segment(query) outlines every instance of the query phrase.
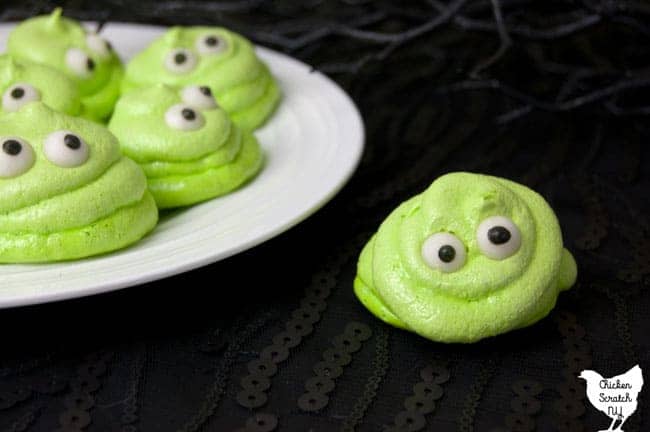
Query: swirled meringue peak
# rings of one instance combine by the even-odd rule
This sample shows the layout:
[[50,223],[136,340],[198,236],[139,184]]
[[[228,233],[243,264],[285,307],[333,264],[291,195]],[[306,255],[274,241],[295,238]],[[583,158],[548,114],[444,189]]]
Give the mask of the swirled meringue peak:
[[231,121],[227,113],[214,102],[210,103],[211,93],[204,90],[205,86],[177,88],[162,84],[134,90],[121,97],[108,127],[119,139],[123,153],[136,161],[143,169],[147,177],[150,189],[160,209],[190,205],[225,194],[239,187],[257,174],[262,167],[263,159],[261,148],[252,133],[242,130]]
[[91,121],[66,115],[53,110],[40,101],[25,105],[17,111],[0,115],[0,263],[43,262],[75,259],[120,249],[140,239],[156,225],[158,213],[154,200],[148,191],[144,174],[136,163],[120,154],[117,140],[105,127]]
[[191,85],[207,86],[214,95],[218,103],[231,117],[236,124],[246,130],[253,130],[262,125],[272,114],[280,99],[279,87],[267,67],[257,56],[251,43],[240,35],[220,27],[173,27],[130,61],[127,67],[122,89],[124,93],[135,88],[149,86],[156,83],[162,83],[180,87]]
[[554,306],[559,292],[572,286],[576,278],[576,265],[572,256],[564,247],[558,220],[550,206],[540,195],[524,186],[505,179],[477,174],[458,172],[437,178],[426,191],[406,201],[391,213],[362,251],[354,286],[357,297],[375,315],[389,324],[414,332],[433,341],[468,343],[530,325],[547,315]]
[[19,61],[8,55],[1,55],[0,60],[0,95],[1,99],[0,112],[15,112],[27,104],[34,102],[41,101],[55,110],[71,115],[79,115],[81,110],[81,100],[75,83],[60,72],[48,66],[27,61]]
[[82,116],[97,121],[105,121],[110,115],[120,92],[120,85],[124,72],[121,61],[108,42],[99,35],[84,28],[79,22],[62,16],[62,8],[57,8],[49,15],[36,16],[21,22],[9,35],[7,46],[8,53],[17,59],[47,65],[63,73],[77,85],[82,104]]

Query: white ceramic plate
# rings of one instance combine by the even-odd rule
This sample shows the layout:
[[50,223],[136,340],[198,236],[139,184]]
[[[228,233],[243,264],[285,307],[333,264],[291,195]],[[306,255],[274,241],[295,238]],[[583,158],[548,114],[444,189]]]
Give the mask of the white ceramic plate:
[[[256,133],[266,153],[266,167],[253,182],[231,194],[175,213],[163,219],[154,232],[134,246],[108,255],[66,263],[34,265],[0,265],[0,307],[34,304],[90,295],[135,285],[173,275],[215,262],[255,246],[279,234],[308,217],[336,194],[355,170],[362,152],[364,135],[362,120],[353,102],[334,82],[299,61],[268,49],[259,48],[258,53],[268,64],[281,85],[284,98],[279,108],[269,123]],[[109,39],[123,59],[127,60],[163,32],[165,28],[128,24],[109,23],[101,33]],[[0,49],[4,51],[7,36],[13,25],[0,24]]]

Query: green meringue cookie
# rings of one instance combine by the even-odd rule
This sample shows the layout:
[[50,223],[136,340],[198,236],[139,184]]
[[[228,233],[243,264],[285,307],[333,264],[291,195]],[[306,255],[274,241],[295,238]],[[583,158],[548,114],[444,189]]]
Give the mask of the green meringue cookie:
[[249,132],[243,131],[232,122],[225,111],[218,107],[208,86],[190,86],[179,88],[159,84],[151,87],[135,90],[124,95],[117,104],[108,127],[120,141],[122,152],[140,164],[148,179],[149,188],[160,208],[170,208],[193,204],[225,194],[235,189],[257,174],[263,165],[262,151],[255,137]]
[[372,313],[391,325],[414,332],[433,341],[468,343],[530,325],[547,315],[554,306],[559,292],[573,286],[577,272],[574,258],[563,246],[561,231],[554,212],[540,195],[522,185],[498,177],[459,172],[441,176],[424,192],[406,201],[391,213],[362,251],[354,286],[355,294]]
[[257,56],[251,43],[240,35],[219,27],[173,27],[132,59],[127,66],[122,88],[124,92],[140,87],[163,83],[175,86],[198,85],[206,85],[210,87],[220,105],[226,110],[237,125],[247,130],[253,130],[262,125],[273,112],[280,99],[280,90],[268,68]]
[[97,121],[104,121],[109,117],[120,92],[120,85],[124,70],[120,60],[108,42],[95,33],[88,31],[78,22],[61,16],[61,9],[57,8],[51,14],[28,19],[19,24],[10,34],[7,45],[8,53],[20,60],[25,60],[45,64],[62,72],[77,84],[82,100],[82,116]]
[[37,101],[41,101],[55,110],[74,116],[79,115],[81,108],[80,97],[75,83],[60,72],[46,65],[25,61],[19,61],[7,55],[1,55],[0,60],[0,112],[11,112],[16,111],[26,104]]
[[0,263],[43,262],[76,259],[119,249],[137,241],[156,225],[158,214],[153,198],[147,190],[145,175],[136,163],[120,154],[118,141],[105,127],[90,121],[56,112],[41,102],[33,102],[16,111],[0,115]]

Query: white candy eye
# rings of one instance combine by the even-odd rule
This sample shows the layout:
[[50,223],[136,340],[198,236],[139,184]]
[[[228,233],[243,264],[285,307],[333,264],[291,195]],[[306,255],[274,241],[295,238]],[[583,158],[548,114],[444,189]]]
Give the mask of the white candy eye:
[[424,260],[428,266],[446,273],[456,271],[464,265],[466,258],[466,250],[464,244],[454,235],[449,233],[441,232],[432,235],[426,239],[422,246],[421,253]]
[[518,251],[521,245],[521,235],[518,228],[511,219],[503,216],[493,216],[482,221],[477,230],[477,240],[479,248],[484,255],[492,259],[501,260],[510,257]]
[[16,83],[5,91],[2,97],[2,106],[3,110],[10,112],[16,111],[29,102],[37,101],[41,99],[40,92],[34,87],[29,84],[23,83]]
[[95,68],[95,63],[82,49],[74,47],[67,50],[65,57],[66,66],[76,75],[82,78],[86,78],[92,75]]
[[181,95],[182,99],[186,104],[199,109],[207,110],[215,108],[218,106],[212,93],[210,88],[207,86],[190,86],[183,88]]
[[99,56],[103,58],[107,58],[111,55],[112,47],[110,43],[95,33],[89,33],[86,37],[86,43],[89,49]]
[[165,58],[164,64],[168,71],[178,74],[188,73],[194,69],[197,63],[197,59],[194,53],[184,48],[178,48],[169,52]]
[[199,53],[203,55],[216,54],[223,52],[227,47],[226,41],[219,36],[215,34],[209,34],[201,37],[196,41],[196,47]]
[[52,133],[45,138],[43,151],[47,159],[54,164],[60,167],[67,168],[77,167],[85,163],[89,156],[89,148],[83,139],[71,131],[61,130]]
[[4,137],[0,139],[0,178],[10,178],[18,176],[29,170],[35,161],[35,156],[31,145],[24,140],[16,137]]
[[205,122],[204,118],[200,112],[189,106],[184,104],[177,104],[170,107],[165,114],[165,123],[172,128],[185,131],[195,130],[201,128]]

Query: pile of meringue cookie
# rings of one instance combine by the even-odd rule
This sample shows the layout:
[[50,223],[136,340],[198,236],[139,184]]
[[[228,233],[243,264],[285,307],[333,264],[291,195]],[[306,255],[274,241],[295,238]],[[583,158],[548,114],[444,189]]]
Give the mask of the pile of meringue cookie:
[[242,36],[220,27],[173,27],[124,65],[108,41],[55,9],[50,15],[32,17],[15,26],[7,41],[7,52],[0,56],[0,89],[2,96],[0,115],[0,263],[45,262],[76,259],[120,249],[141,239],[157,225],[159,209],[188,206],[229,193],[254,178],[263,166],[264,156],[253,132],[270,118],[281,98],[279,87],[267,66],[257,57],[253,45]]

